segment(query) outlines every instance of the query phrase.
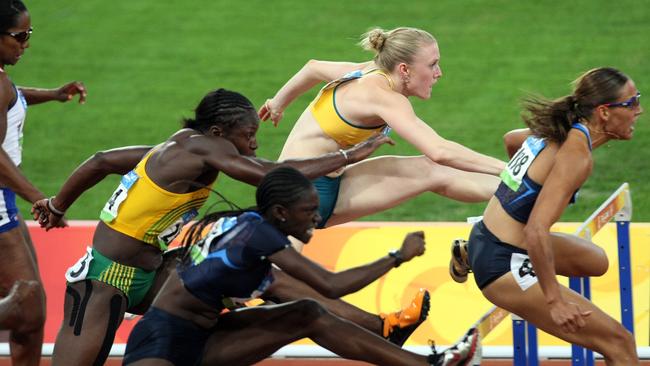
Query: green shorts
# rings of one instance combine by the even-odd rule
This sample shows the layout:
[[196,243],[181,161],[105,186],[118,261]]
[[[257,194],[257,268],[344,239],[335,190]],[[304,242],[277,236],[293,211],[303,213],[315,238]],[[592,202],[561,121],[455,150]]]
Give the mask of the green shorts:
[[333,178],[325,176],[317,178],[312,181],[316,189],[319,196],[319,213],[321,217],[321,221],[318,223],[317,228],[324,228],[334,211],[338,197],[342,175]]
[[86,280],[94,280],[102,282],[112,286],[123,292],[128,301],[128,307],[138,305],[143,299],[153,283],[156,271],[146,271],[140,268],[123,265],[113,261],[92,248],[88,246],[86,255],[81,258],[78,262],[67,270],[65,276],[68,283],[74,283]]

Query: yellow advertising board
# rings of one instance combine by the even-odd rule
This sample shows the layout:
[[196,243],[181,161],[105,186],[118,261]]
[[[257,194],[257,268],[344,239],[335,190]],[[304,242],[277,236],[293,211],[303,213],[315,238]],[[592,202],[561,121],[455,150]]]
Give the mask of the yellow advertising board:
[[[391,312],[406,306],[419,287],[427,288],[431,294],[431,311],[428,319],[409,340],[408,345],[426,345],[429,339],[435,340],[437,344],[452,344],[492,306],[481,294],[470,275],[468,282],[461,284],[454,282],[448,275],[451,242],[455,238],[467,238],[472,225],[460,223],[352,223],[319,231],[311,243],[305,246],[304,254],[321,263],[330,270],[339,271],[369,262],[387,254],[389,250],[399,248],[405,234],[411,231],[424,230],[427,243],[426,254],[391,271],[382,278],[361,291],[344,298],[348,301],[371,313]],[[631,246],[635,331],[638,346],[649,345],[650,247],[650,224],[631,223]],[[610,263],[609,270],[604,276],[592,279],[592,300],[607,313],[620,320],[616,223],[607,223],[592,240],[606,250]],[[511,318],[507,318],[484,339],[484,345],[512,345]],[[548,335],[539,333],[539,345],[567,345],[564,342]],[[557,224],[553,230],[573,234],[580,224]],[[568,280],[563,278],[561,282],[568,286]]]

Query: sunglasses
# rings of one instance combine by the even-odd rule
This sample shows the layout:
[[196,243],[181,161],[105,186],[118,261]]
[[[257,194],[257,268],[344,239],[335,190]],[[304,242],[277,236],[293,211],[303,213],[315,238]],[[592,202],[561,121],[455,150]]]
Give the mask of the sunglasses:
[[601,104],[604,106],[611,107],[623,107],[628,108],[635,107],[640,105],[640,101],[641,93],[637,92],[638,93],[627,100],[622,102],[617,102]]
[[15,39],[18,43],[23,43],[27,42],[30,38],[32,33],[33,33],[33,28],[30,27],[27,31],[19,32],[2,32],[2,34],[7,35]]

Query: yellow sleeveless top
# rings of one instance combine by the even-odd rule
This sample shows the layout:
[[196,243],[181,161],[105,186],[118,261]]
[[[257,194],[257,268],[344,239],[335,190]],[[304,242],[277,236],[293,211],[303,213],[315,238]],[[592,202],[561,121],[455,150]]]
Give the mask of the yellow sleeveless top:
[[154,183],[146,174],[145,165],[152,153],[150,151],[138,164],[135,169],[123,176],[118,187],[101,211],[100,218],[112,229],[166,251],[168,245],[180,232],[183,225],[198,215],[198,210],[208,198],[212,184],[192,192],[180,194],[167,191]]
[[376,134],[388,127],[385,123],[380,125],[367,127],[358,125],[345,119],[339,112],[336,105],[336,91],[339,86],[349,81],[358,79],[364,76],[372,73],[376,73],[385,77],[389,82],[391,89],[393,89],[393,83],[391,78],[387,74],[380,70],[372,70],[364,74],[360,71],[351,72],[339,79],[330,82],[322,88],[318,95],[310,105],[310,109],[317,122],[326,135],[336,141],[339,145],[344,147],[351,146],[363,141]]

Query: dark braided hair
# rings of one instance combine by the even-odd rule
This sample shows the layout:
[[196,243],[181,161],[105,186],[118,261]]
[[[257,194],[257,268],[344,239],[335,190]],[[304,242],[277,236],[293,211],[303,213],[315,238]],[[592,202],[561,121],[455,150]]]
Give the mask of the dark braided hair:
[[0,31],[4,32],[13,27],[17,25],[17,21],[20,14],[28,10],[21,0],[0,0]]
[[288,166],[284,166],[275,169],[266,174],[259,185],[256,191],[256,202],[259,213],[263,215],[274,205],[279,204],[286,207],[290,206],[300,200],[305,192],[312,188],[314,184],[300,172],[294,168]]
[[561,143],[566,139],[572,124],[578,121],[586,123],[597,106],[615,101],[620,97],[623,86],[628,82],[629,78],[619,70],[609,67],[602,67],[587,71],[573,82],[574,92],[570,95],[554,100],[550,100],[540,97],[529,97],[524,100],[524,107],[527,114],[523,116],[524,121],[534,135]]
[[207,132],[211,126],[218,126],[225,130],[229,130],[238,124],[245,121],[255,121],[258,119],[256,110],[252,103],[244,96],[236,92],[221,88],[210,92],[203,98],[195,110],[195,119],[188,118],[183,120],[183,127],[194,129],[203,133]]
[[[256,201],[257,207],[245,209],[234,209],[206,214],[202,219],[191,225],[184,237],[182,243],[184,249],[183,262],[189,260],[189,248],[194,244],[202,240],[205,228],[223,217],[233,216],[237,216],[245,212],[256,210],[263,216],[272,206],[278,204],[287,207],[297,202],[303,197],[304,193],[313,188],[313,184],[300,172],[294,168],[288,166],[284,166],[272,170],[264,176],[256,191]],[[220,195],[225,202],[233,208],[239,208]]]

